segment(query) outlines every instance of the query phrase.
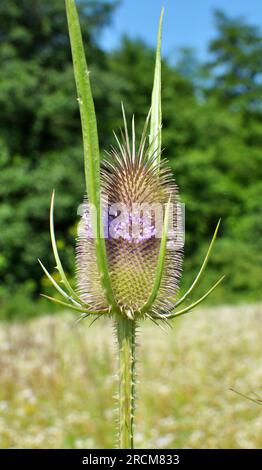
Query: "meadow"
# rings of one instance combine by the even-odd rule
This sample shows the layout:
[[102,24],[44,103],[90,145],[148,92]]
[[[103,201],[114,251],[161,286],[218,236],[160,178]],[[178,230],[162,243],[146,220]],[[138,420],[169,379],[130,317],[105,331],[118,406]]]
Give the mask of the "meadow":
[[[136,416],[136,432],[135,447],[142,448],[259,448],[262,444],[262,407],[230,391],[231,387],[250,396],[254,391],[262,396],[261,329],[262,304],[202,308],[173,323],[173,328],[164,331],[146,321],[139,330],[139,355],[137,367],[138,383],[138,396]],[[96,321],[89,329],[89,320],[75,325],[75,316],[65,313],[56,315],[48,315],[25,322],[1,323],[0,328],[0,448],[103,448],[115,446],[114,423],[116,416],[116,362],[114,356],[115,343],[110,320]]]

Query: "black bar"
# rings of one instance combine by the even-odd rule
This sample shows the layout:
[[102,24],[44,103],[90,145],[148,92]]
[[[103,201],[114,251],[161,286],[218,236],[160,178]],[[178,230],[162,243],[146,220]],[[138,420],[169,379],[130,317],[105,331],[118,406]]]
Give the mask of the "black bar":
[[182,467],[189,466],[193,469],[197,466],[212,469],[215,467],[220,468],[224,465],[235,465],[233,467],[258,469],[262,468],[262,450],[256,450],[182,450],[178,449],[162,450],[88,450],[58,450],[0,449],[0,468],[3,469],[15,466],[17,469],[23,466],[27,469],[32,468],[36,470],[41,469],[49,470],[46,466],[58,467],[61,469],[68,467],[74,469],[92,467],[94,470],[101,467],[117,469],[124,466],[129,468],[135,465],[143,467],[147,465],[154,466]]

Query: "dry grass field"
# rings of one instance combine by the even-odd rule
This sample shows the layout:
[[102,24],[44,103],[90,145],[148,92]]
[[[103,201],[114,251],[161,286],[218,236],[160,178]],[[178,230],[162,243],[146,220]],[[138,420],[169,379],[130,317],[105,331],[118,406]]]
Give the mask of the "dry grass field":
[[[138,388],[138,399],[136,417],[136,447],[155,448],[256,448],[262,447],[262,407],[230,391],[231,387],[248,395],[254,391],[262,396],[262,363],[261,359],[262,305],[243,305],[238,307],[219,307],[207,309],[202,308],[175,322],[172,329],[164,331],[146,322],[140,329],[139,335]],[[0,324],[0,448],[102,448],[115,446],[114,424],[116,403],[114,397],[116,393],[116,362],[114,356],[114,339],[110,322],[102,319],[89,328],[89,321],[74,326],[74,316],[65,313],[55,316],[48,316],[25,323]]]

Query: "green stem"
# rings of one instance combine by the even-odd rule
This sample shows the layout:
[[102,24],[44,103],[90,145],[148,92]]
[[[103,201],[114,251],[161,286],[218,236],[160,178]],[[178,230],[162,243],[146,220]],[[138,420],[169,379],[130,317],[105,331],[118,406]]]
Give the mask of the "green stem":
[[119,411],[119,449],[133,449],[133,444],[134,411],[135,403],[135,335],[136,325],[135,321],[118,314],[116,326],[119,354]]

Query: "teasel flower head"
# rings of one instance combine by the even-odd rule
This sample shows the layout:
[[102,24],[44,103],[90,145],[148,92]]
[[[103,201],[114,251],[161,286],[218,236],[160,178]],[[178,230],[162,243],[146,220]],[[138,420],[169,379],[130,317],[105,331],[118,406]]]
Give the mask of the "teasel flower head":
[[[160,19],[151,106],[139,143],[135,144],[137,140],[134,117],[132,121],[132,132],[130,138],[123,104],[122,106],[124,130],[119,137],[115,134],[116,142],[100,164],[100,154],[95,111],[76,7],[73,0],[66,0],[67,13],[74,69],[83,134],[86,187],[87,196],[84,201],[82,217],[79,226],[76,253],[76,289],[72,288],[62,267],[56,244],[53,219],[54,201],[54,192],[51,199],[50,222],[51,240],[57,267],[64,289],[54,280],[41,262],[42,268],[54,286],[66,301],[45,296],[54,301],[78,311],[81,319],[87,316],[120,315],[133,320],[149,318],[155,322],[168,320],[188,312],[206,298],[224,278],[219,279],[201,298],[181,309],[177,307],[184,302],[196,287],[206,267],[217,233],[220,221],[218,223],[207,253],[199,272],[191,286],[183,296],[178,300],[178,285],[182,267],[183,247],[183,216],[176,184],[172,173],[162,156],[161,65],[160,49],[161,45],[162,15]],[[173,237],[169,236],[170,227]]]
[[[159,154],[153,152],[153,145],[147,144],[148,118],[138,149],[136,145],[134,118],[132,128],[132,145],[129,139],[124,111],[123,110],[125,130],[120,141],[116,135],[116,144],[101,163],[101,184],[103,224],[108,265],[113,293],[121,312],[131,318],[147,315],[154,315],[172,313],[173,300],[177,292],[182,262],[182,243],[179,244],[179,249],[174,248],[175,241],[166,241],[165,255],[159,289],[149,311],[145,311],[144,307],[154,287],[162,235],[163,219],[168,206],[169,208],[169,217],[172,222],[173,233],[182,235],[182,217],[177,188],[173,176],[166,163],[159,160]],[[80,225],[77,246],[77,280],[81,299],[99,310],[110,309],[100,283],[99,274],[96,262],[95,240],[92,236],[91,220],[88,200],[84,204],[84,211]]]

